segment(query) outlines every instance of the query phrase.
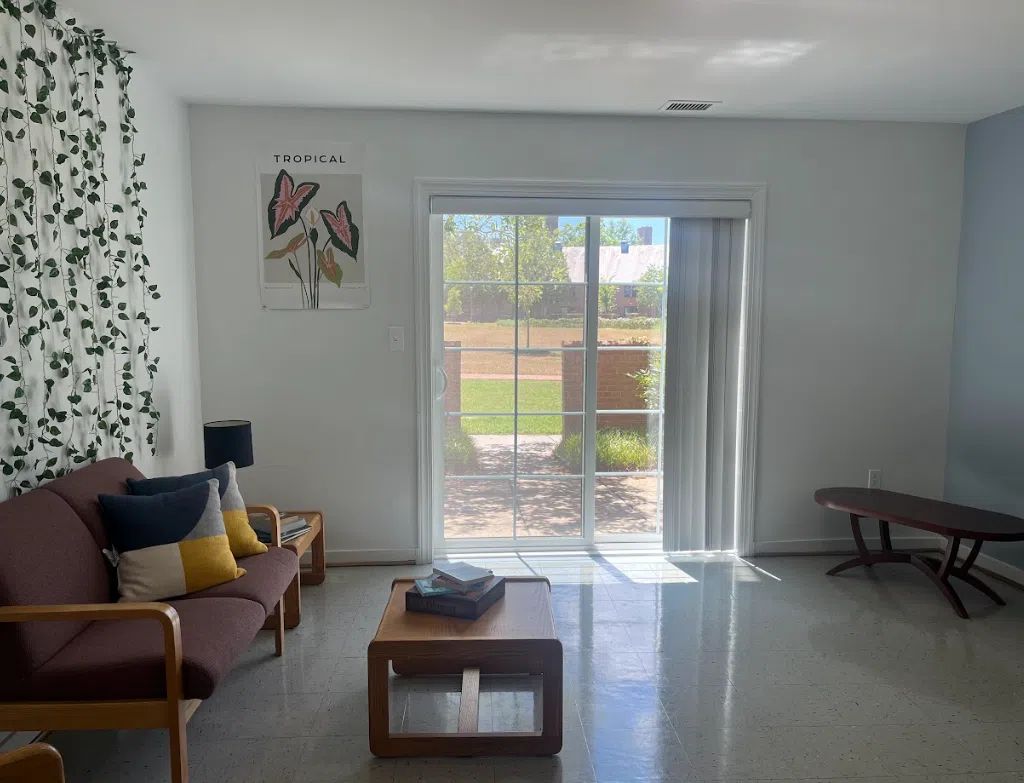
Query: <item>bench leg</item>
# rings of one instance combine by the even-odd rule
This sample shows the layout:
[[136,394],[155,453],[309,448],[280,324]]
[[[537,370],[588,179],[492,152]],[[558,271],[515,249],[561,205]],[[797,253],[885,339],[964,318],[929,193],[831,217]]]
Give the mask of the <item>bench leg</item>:
[[857,556],[838,565],[827,571],[827,575],[834,576],[848,569],[859,566],[869,567],[881,563],[909,563],[926,575],[946,598],[958,616],[964,619],[970,618],[950,579],[956,578],[976,588],[998,605],[1005,605],[1005,601],[993,589],[969,572],[980,552],[982,541],[976,540],[969,554],[959,567],[956,562],[962,538],[948,535],[944,557],[940,560],[925,555],[893,551],[887,523],[880,521],[880,535],[882,551],[872,552],[867,549],[860,527],[860,516],[851,512],[850,517],[853,536],[858,552]]

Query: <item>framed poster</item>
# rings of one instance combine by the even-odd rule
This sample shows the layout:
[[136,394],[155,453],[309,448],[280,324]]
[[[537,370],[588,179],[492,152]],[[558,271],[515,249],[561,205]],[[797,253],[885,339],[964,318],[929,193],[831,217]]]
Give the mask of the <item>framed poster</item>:
[[264,309],[356,309],[370,307],[369,278],[366,262],[362,185],[364,146],[356,143],[304,144],[285,143],[259,155],[257,163],[257,177],[261,298]]

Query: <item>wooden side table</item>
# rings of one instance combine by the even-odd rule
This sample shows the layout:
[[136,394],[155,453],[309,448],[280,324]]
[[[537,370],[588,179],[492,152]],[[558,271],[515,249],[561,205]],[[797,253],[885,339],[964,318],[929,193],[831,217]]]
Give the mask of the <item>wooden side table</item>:
[[[285,594],[285,627],[291,629],[299,625],[301,618],[301,585],[318,585],[324,583],[326,562],[322,511],[306,510],[304,511],[281,511],[281,518],[293,515],[303,517],[312,529],[307,533],[282,545],[283,548],[290,549],[300,558],[311,549],[312,564],[310,569],[301,569],[289,586]],[[272,617],[264,628],[271,628]]]

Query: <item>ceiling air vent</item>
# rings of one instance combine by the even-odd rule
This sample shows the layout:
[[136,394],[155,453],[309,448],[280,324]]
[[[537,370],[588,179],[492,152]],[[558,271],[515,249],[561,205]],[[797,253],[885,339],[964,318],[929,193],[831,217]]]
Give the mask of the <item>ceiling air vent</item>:
[[708,110],[715,105],[721,103],[721,101],[703,101],[681,100],[672,100],[660,107],[659,111],[664,112],[703,112]]

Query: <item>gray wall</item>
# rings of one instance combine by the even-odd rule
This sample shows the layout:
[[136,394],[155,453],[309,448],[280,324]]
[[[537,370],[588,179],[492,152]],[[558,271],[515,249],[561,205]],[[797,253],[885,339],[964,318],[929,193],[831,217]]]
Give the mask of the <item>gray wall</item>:
[[[1024,107],[974,123],[968,127],[962,225],[954,335],[946,489],[946,499],[1024,516]],[[1024,567],[1024,544],[987,545],[985,552],[1017,567]]]

